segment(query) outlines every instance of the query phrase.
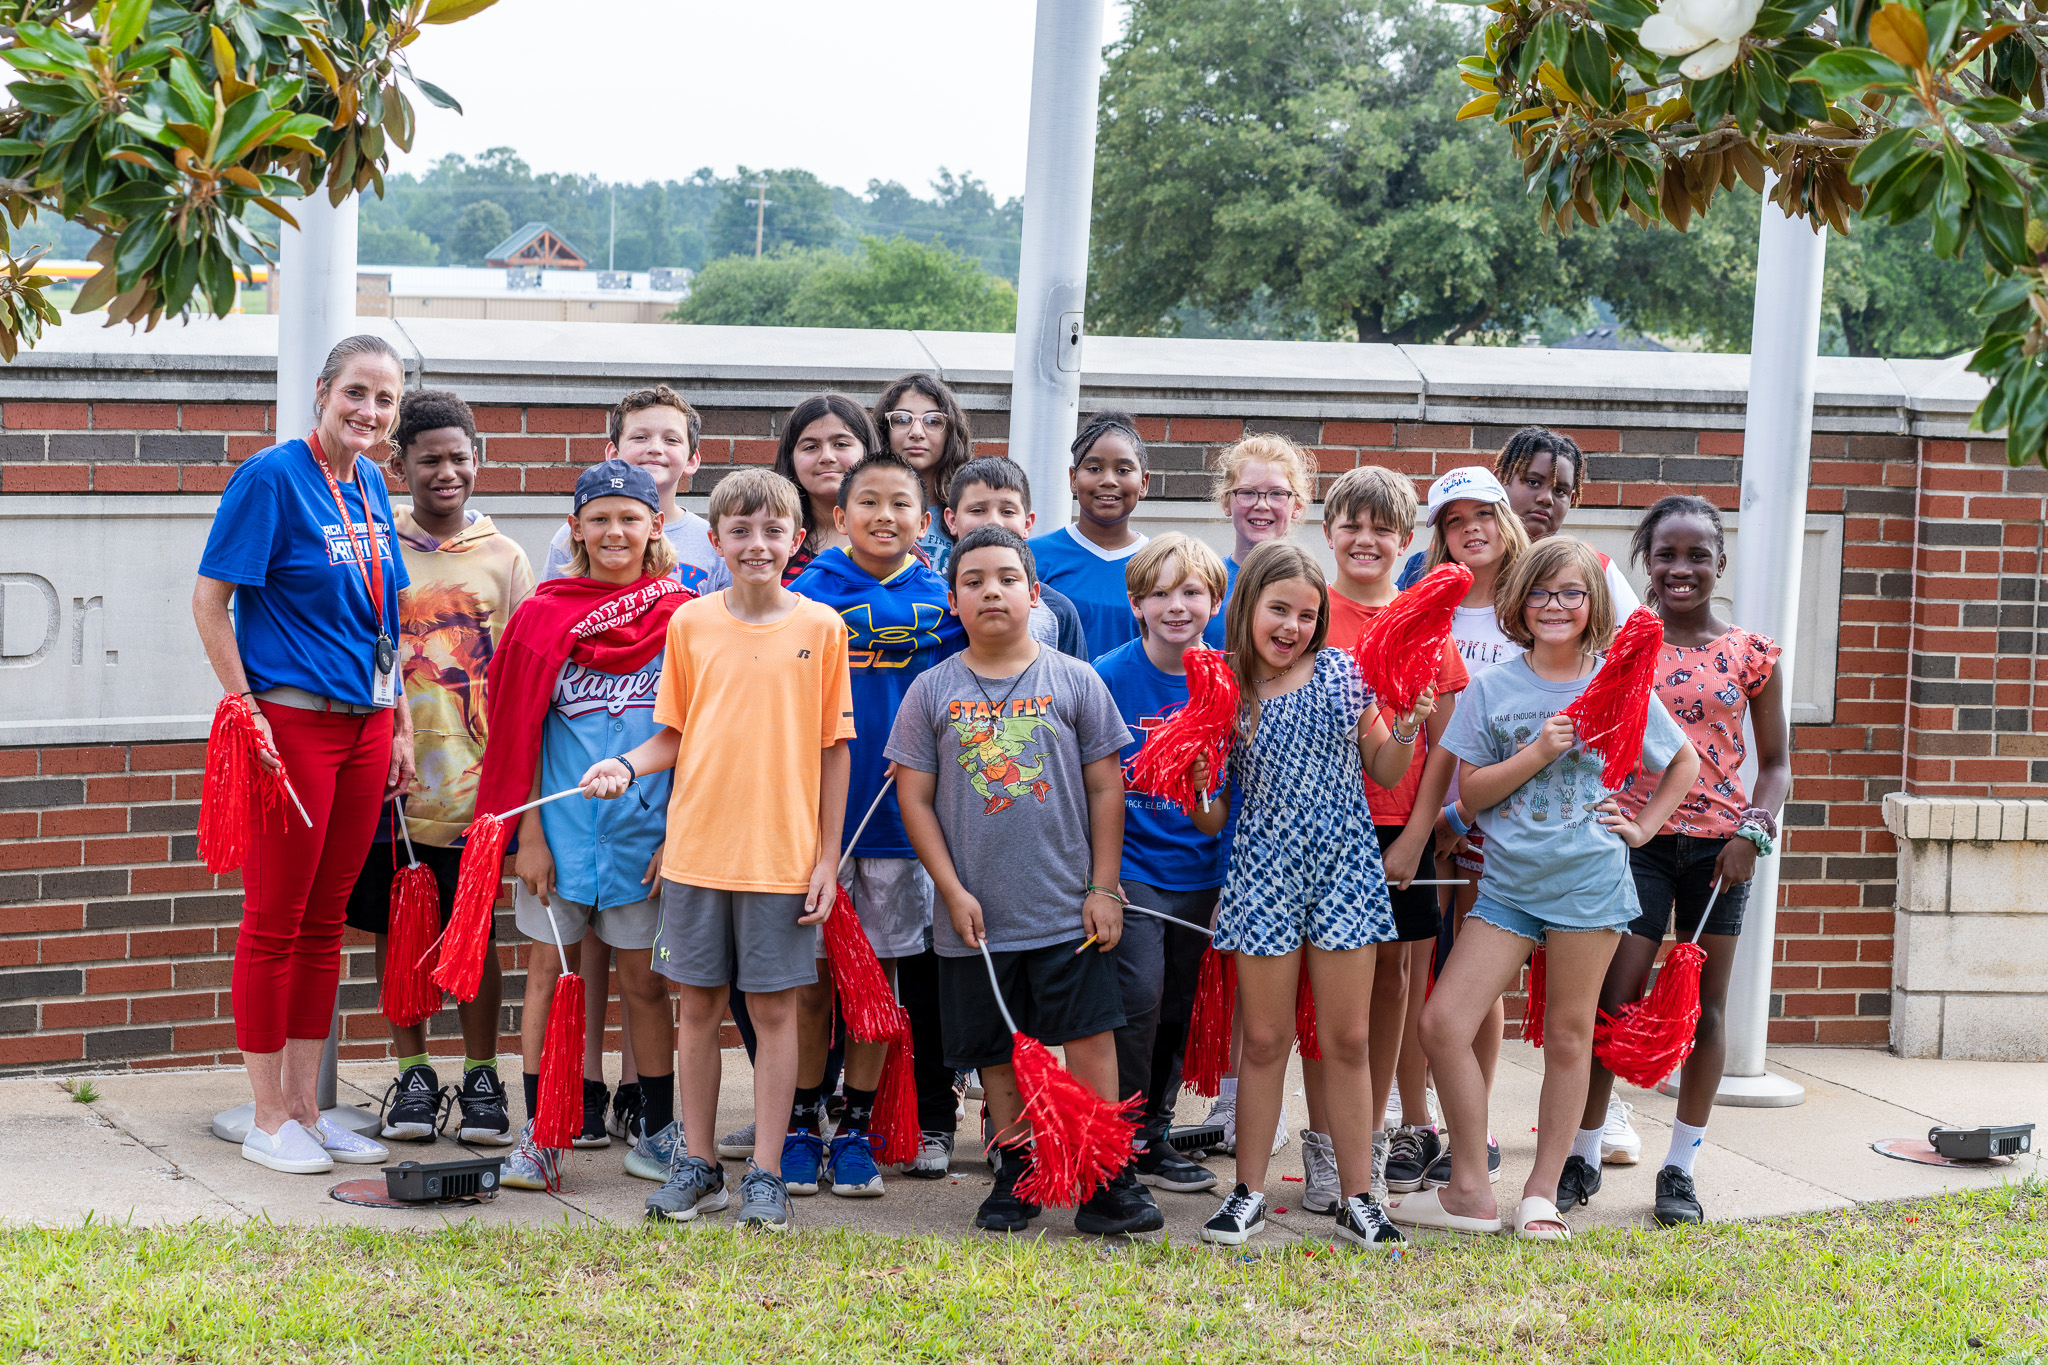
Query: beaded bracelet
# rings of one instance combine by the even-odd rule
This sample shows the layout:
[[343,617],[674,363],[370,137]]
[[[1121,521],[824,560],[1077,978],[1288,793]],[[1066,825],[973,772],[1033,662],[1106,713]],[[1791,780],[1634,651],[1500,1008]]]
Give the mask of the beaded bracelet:
[[1083,895],[1097,893],[1106,895],[1118,901],[1121,906],[1129,903],[1118,891],[1111,888],[1099,886],[1089,882]]

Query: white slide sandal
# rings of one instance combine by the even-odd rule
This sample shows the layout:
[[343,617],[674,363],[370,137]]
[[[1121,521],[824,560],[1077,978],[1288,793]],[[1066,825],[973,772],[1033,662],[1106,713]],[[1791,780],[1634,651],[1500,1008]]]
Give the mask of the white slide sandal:
[[[1516,1238],[1521,1240],[1555,1242],[1570,1241],[1572,1232],[1554,1202],[1539,1195],[1531,1195],[1523,1200],[1516,1213],[1514,1222]],[[1532,1226],[1539,1224],[1554,1224],[1554,1227]]]
[[1390,1207],[1389,1214],[1394,1223],[1472,1235],[1498,1235],[1504,1230],[1500,1218],[1483,1219],[1454,1214],[1443,1207],[1437,1189],[1431,1188],[1408,1194]]

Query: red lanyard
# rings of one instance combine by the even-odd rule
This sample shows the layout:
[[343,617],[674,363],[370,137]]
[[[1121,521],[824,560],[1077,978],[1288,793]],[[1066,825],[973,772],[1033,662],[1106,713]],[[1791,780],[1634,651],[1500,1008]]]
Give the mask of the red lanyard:
[[307,437],[311,453],[332,495],[350,539],[355,560],[371,602],[373,616],[380,636],[385,635],[382,587],[381,559],[377,551],[374,516],[366,490],[359,487],[365,511],[366,532],[369,542],[368,563],[365,567],[363,546],[334,474],[326,462],[318,435],[316,431]]

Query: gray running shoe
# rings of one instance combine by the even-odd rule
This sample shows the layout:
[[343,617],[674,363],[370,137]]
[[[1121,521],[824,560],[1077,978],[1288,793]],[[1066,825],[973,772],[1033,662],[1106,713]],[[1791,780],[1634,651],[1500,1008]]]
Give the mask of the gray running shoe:
[[1383,1207],[1388,1197],[1388,1190],[1386,1173],[1391,1149],[1390,1134],[1384,1130],[1373,1133],[1372,1160],[1370,1183],[1370,1192],[1373,1200]]
[[903,1175],[922,1180],[934,1180],[947,1176],[954,1147],[954,1136],[949,1133],[925,1132],[921,1134],[919,1152],[911,1162],[900,1164],[898,1169]]
[[624,1170],[629,1175],[657,1182],[667,1182],[673,1157],[686,1147],[683,1126],[678,1119],[650,1137],[642,1130],[636,1134],[637,1140],[624,1159]]
[[499,1182],[502,1187],[537,1191],[554,1190],[561,1188],[561,1150],[539,1147],[533,1140],[533,1123],[529,1120],[522,1130],[516,1150],[503,1163]]
[[726,1209],[729,1199],[723,1169],[680,1148],[676,1152],[663,1185],[645,1200],[647,1216],[682,1222],[692,1221],[705,1213]]
[[790,1229],[790,1206],[788,1193],[782,1178],[775,1174],[767,1172],[750,1161],[740,1180],[741,1204],[736,1220],[739,1227],[781,1232]]
[[754,1155],[756,1140],[756,1125],[750,1121],[746,1126],[719,1139],[716,1145],[716,1152],[721,1158],[732,1159],[750,1158]]
[[1305,1183],[1300,1205],[1308,1212],[1325,1215],[1334,1213],[1342,1202],[1337,1164],[1331,1137],[1303,1128],[1301,1135]]

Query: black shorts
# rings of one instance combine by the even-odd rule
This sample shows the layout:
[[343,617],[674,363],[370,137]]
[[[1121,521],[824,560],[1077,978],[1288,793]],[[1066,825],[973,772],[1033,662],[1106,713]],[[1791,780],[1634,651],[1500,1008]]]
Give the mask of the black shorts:
[[[373,842],[344,910],[346,926],[380,935],[388,932],[391,891],[397,868],[405,863],[405,845],[397,843],[394,866],[394,845],[387,842]],[[433,871],[439,889],[440,915],[444,928],[452,913],[462,850],[415,843],[413,847],[418,860]],[[492,938],[496,933],[493,916]]]
[[[1630,852],[1630,866],[1642,913],[1629,925],[1629,933],[1660,943],[1671,926],[1675,906],[1678,937],[1691,940],[1713,887],[1713,868],[1726,839],[1660,833]],[[1702,933],[1736,936],[1741,930],[1751,883],[1745,882],[1722,887]]]
[[[1405,889],[1396,889],[1389,880],[1388,891],[1398,942],[1430,941],[1437,938],[1442,917],[1437,887],[1411,885]],[[1393,842],[1403,833],[1405,826],[1375,825],[1382,861]],[[1433,852],[1426,848],[1417,868],[1417,878],[1435,878]]]
[[[1074,951],[1084,939],[1077,937],[1064,943],[1020,951],[992,951],[995,969],[1003,987],[1003,996],[1021,1032],[1051,1047],[1114,1030],[1126,1024],[1113,954],[1099,952],[1093,944],[1085,953]],[[958,1069],[977,1069],[1010,1063],[1013,1047],[1010,1032],[995,1001],[986,965],[978,952],[972,957],[939,957],[939,994],[946,1065]]]

